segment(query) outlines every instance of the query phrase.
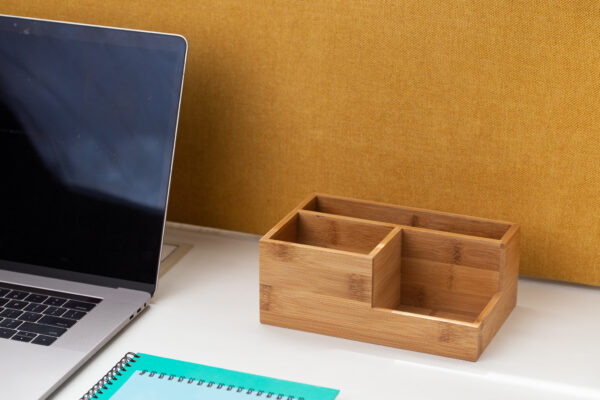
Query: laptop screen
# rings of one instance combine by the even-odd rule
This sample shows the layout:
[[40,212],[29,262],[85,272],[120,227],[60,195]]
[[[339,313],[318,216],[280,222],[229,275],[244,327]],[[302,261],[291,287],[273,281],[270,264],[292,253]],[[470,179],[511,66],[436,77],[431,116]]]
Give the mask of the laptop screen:
[[59,269],[154,284],[156,280],[165,214],[186,49],[185,39],[178,36],[6,17],[0,17],[0,213],[0,261]]

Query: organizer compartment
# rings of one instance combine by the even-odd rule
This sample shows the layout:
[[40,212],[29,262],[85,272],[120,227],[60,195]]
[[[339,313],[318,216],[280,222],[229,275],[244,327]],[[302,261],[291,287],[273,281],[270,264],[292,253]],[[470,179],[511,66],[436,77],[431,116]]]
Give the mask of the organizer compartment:
[[502,239],[512,224],[497,221],[442,212],[370,202],[327,195],[317,194],[312,200],[304,205],[304,209],[330,214],[340,215],[362,219],[415,227],[494,239]]
[[467,322],[474,322],[492,298],[499,290],[499,278],[500,244],[469,237],[455,237],[444,232],[432,232],[420,230],[402,229],[401,238],[395,246],[401,249],[401,261],[394,266],[387,265],[388,271],[397,268],[399,285],[385,285],[374,289],[374,297],[389,299],[383,303],[373,302],[373,307],[381,307],[418,314],[447,318]]
[[418,230],[404,229],[403,233],[402,272],[402,286],[401,309],[432,315],[471,322],[475,321],[495,293],[499,291],[501,247],[499,243],[480,239],[476,237],[458,237],[441,232],[430,232]]
[[382,240],[395,228],[390,225],[368,223],[349,220],[330,215],[299,211],[285,225],[282,229],[273,235],[272,239],[313,246],[340,250],[364,254],[369,254],[381,240]]
[[[260,279],[262,284],[326,295],[334,295],[339,298],[361,301],[371,305],[374,287],[378,288],[376,300],[379,304],[388,304],[384,298],[379,296],[380,289],[393,285],[400,291],[400,248],[385,247],[384,244],[390,242],[399,243],[400,229],[392,225],[365,221],[358,221],[342,217],[300,210],[290,215],[269,235],[269,239],[261,240],[260,247]],[[373,276],[380,277],[373,282]]]

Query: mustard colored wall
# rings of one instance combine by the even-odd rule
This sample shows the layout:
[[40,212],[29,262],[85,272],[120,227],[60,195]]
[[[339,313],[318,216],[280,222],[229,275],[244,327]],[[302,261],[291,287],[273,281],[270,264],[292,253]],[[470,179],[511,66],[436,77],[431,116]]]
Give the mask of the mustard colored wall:
[[262,234],[311,191],[316,191],[511,221],[522,224],[522,274],[600,285],[600,3],[594,0],[561,2],[503,1],[313,0],[309,1],[267,0],[164,1],[80,0],[47,1],[3,0],[0,7],[2,13],[180,33],[189,39],[189,53],[169,212],[171,220]]

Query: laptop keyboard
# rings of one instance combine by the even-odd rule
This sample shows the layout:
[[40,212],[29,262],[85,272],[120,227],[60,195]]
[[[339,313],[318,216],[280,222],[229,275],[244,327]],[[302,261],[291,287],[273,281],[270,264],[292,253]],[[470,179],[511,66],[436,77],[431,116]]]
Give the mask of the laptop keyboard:
[[7,339],[47,346],[51,345],[54,341],[80,320],[99,303],[101,299],[79,295],[0,282],[0,339]]

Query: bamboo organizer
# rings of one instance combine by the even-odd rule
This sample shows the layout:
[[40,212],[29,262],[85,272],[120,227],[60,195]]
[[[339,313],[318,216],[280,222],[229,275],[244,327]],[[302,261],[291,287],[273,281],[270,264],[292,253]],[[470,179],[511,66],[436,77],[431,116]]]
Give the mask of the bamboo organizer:
[[519,257],[519,226],[515,224],[440,212],[363,201],[314,193],[273,228],[260,241],[260,320],[264,323],[457,358],[476,361],[516,304]]

